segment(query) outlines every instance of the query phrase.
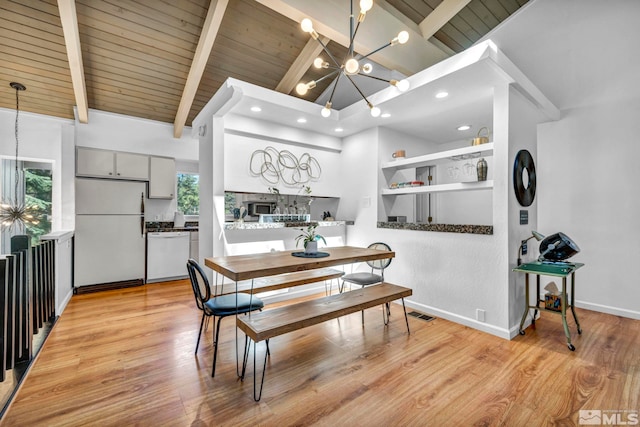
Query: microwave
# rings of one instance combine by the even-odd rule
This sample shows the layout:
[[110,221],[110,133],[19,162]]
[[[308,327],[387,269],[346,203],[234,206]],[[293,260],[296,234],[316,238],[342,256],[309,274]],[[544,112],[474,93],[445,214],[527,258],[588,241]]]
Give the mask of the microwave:
[[273,208],[273,204],[265,202],[255,202],[251,203],[248,203],[248,215],[253,216],[258,216],[262,214],[272,214]]

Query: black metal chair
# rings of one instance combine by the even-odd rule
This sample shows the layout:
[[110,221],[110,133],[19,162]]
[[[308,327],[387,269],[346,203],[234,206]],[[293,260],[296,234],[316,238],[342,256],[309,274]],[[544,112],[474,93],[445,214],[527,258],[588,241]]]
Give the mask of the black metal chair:
[[[260,310],[264,307],[264,303],[258,298],[249,294],[241,293],[212,297],[208,279],[201,267],[195,260],[189,259],[187,263],[187,267],[197,306],[203,313],[195,353],[197,353],[202,332],[206,319],[213,316],[215,332],[214,341],[214,354],[212,372],[212,377],[215,376],[219,332],[222,318],[227,316],[239,314],[245,314],[252,311]],[[216,317],[219,318],[216,326]]]
[[[376,260],[366,262],[371,269],[369,272],[359,272],[342,275],[342,282],[339,290],[342,294],[346,283],[358,285],[363,287],[384,282],[384,270],[390,265],[392,258]],[[369,244],[368,248],[387,251],[391,251],[391,248],[386,243],[380,242]],[[390,314],[390,308],[389,303],[385,304],[387,317],[384,324],[388,324],[388,317]],[[364,311],[362,311],[362,321],[364,325]]]

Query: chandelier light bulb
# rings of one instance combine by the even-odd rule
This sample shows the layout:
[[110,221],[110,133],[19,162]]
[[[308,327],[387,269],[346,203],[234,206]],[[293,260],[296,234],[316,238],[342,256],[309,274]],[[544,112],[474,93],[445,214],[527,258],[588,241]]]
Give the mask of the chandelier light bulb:
[[351,58],[345,62],[345,71],[350,74],[354,74],[358,72],[359,66],[358,62],[355,58]]
[[404,92],[408,90],[410,86],[408,80],[404,79],[399,81],[395,85],[400,92]]
[[363,64],[362,71],[366,74],[372,73],[371,72],[373,68],[371,64],[369,63]]
[[360,13],[364,14],[370,10],[372,8],[373,4],[373,0],[360,0]]
[[321,58],[319,57],[314,60],[313,65],[317,68],[324,68],[325,66],[325,61]]
[[390,44],[392,45],[401,44],[405,44],[409,39],[409,33],[406,31],[401,31],[395,38],[391,40]]
[[304,18],[301,22],[301,28],[304,32],[311,33],[313,30],[314,32],[312,21],[308,18]]
[[375,118],[379,117],[381,113],[381,111],[378,107],[372,106],[371,105],[370,110],[371,116]]
[[409,33],[406,31],[402,31],[398,34],[397,39],[398,37],[398,43],[403,44],[405,44],[409,39]]
[[330,116],[331,115],[331,111],[332,103],[329,101],[328,100],[324,107],[321,111],[321,115],[326,118]]
[[308,91],[307,85],[303,83],[299,83],[296,87],[296,91],[299,95],[304,96]]

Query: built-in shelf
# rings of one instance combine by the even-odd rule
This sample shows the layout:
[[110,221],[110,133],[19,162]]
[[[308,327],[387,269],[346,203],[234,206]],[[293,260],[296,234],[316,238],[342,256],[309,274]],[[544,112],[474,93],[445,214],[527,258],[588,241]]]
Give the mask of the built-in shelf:
[[394,189],[386,188],[382,189],[381,194],[384,196],[391,195],[415,194],[445,192],[466,191],[493,189],[493,180],[487,180],[485,181],[467,182],[433,185],[428,185],[413,187],[405,187]]
[[[472,158],[476,158],[493,155],[494,143],[480,144],[482,145],[471,146],[424,155],[420,156],[387,162],[382,164],[382,169],[386,171],[390,170],[394,170],[432,166],[452,161]],[[454,190],[443,190],[446,191],[456,191]]]

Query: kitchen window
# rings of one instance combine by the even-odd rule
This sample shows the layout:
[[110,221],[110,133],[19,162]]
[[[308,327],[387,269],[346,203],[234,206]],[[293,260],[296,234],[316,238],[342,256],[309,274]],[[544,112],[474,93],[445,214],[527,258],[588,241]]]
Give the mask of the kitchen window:
[[181,212],[185,215],[199,215],[199,174],[183,173],[177,173],[177,210]]

